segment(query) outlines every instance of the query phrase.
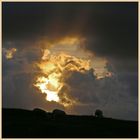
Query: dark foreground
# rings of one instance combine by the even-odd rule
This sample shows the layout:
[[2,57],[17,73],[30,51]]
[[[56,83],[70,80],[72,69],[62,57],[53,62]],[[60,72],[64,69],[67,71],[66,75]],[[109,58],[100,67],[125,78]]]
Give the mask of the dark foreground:
[[109,118],[96,118],[93,116],[78,116],[66,115],[62,117],[63,116],[53,116],[52,113],[38,112],[25,110],[17,109],[3,109],[2,112],[2,137],[5,138],[138,138],[138,122],[136,121],[129,121],[117,120]]

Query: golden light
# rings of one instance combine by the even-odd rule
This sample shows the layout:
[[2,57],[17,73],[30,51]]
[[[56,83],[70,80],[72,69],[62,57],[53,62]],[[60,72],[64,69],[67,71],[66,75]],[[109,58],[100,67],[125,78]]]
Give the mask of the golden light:
[[7,59],[12,59],[13,57],[13,56],[17,50],[16,48],[9,48],[11,49],[6,49],[5,51],[5,55]]
[[37,83],[33,85],[37,87],[42,91],[40,92],[47,94],[46,99],[46,100],[50,101],[54,101],[58,102],[59,100],[59,98],[57,94],[57,91],[53,91],[49,90],[48,86],[47,88],[48,84],[49,86],[50,80],[44,77],[38,77],[37,82],[36,80]]
[[83,73],[91,69],[94,69],[94,75],[95,73],[97,79],[99,79],[107,76],[111,76],[111,73],[106,70],[108,69],[105,69],[106,62],[103,58],[98,60],[94,58],[92,54],[88,52],[83,50],[80,46],[84,39],[80,39],[76,37],[67,37],[62,39],[49,43],[51,42],[47,41],[46,46],[46,47],[43,52],[40,62],[37,63],[37,65],[41,71],[42,75],[43,76],[38,76],[35,82],[34,86],[38,88],[41,92],[46,94],[46,100],[49,101],[54,101],[59,103],[66,107],[77,103],[77,101],[69,98],[68,96],[67,98],[67,94],[63,94],[63,99],[61,97],[61,90],[65,84],[65,78],[66,78],[74,71],[78,72]]

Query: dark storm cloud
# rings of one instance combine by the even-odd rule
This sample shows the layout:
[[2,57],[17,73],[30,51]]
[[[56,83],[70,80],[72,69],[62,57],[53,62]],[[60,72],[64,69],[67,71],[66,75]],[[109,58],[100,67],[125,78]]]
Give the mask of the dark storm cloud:
[[107,68],[115,74],[115,77],[111,78],[107,78],[100,80],[96,80],[89,72],[84,75],[79,73],[73,73],[72,77],[67,82],[72,88],[72,97],[77,98],[85,105],[75,107],[72,112],[77,112],[83,114],[90,114],[95,109],[99,107],[103,109],[108,116],[112,116],[120,118],[124,118],[137,119],[138,73],[138,2],[116,3],[100,3],[96,2],[84,3],[50,3],[52,2],[46,3],[37,2],[39,3],[11,2],[2,2],[2,41],[3,48],[10,48],[14,47],[17,48],[17,52],[12,60],[8,60],[3,56],[3,107],[18,107],[29,108],[38,107],[45,108],[49,107],[52,109],[59,106],[54,103],[52,104],[45,101],[45,97],[33,88],[31,88],[34,73],[32,65],[36,60],[40,59],[41,54],[40,47],[34,43],[43,37],[54,38],[59,38],[71,35],[79,35],[84,37],[88,40],[84,49],[89,50],[99,56],[107,58],[109,62]]
[[[73,99],[71,100],[75,100],[75,99],[80,102],[86,104],[95,103],[99,103],[99,99],[98,99],[96,94],[97,94],[96,88],[95,88],[97,85],[96,81],[95,77],[96,78],[93,74],[92,68],[91,70],[86,72],[86,73],[73,72],[70,77],[71,78],[65,79],[65,83],[72,88],[69,89],[67,90],[66,91],[67,96],[69,96]],[[66,87],[64,85],[64,87],[60,93],[62,95],[65,91]],[[94,84],[94,88],[93,86]]]
[[[66,36],[70,34],[75,34],[83,36],[87,38],[87,43],[85,49],[91,50],[98,55],[108,58],[115,66],[116,70],[130,69],[128,70],[137,72],[138,48],[138,5],[136,2],[120,3],[99,3],[95,2],[91,3],[33,3],[21,3],[3,2],[3,6],[2,10],[3,14],[3,40],[16,40],[20,40],[24,43],[32,42],[37,40],[43,36],[52,37],[61,37]],[[22,45],[17,46],[22,48]],[[121,66],[125,64],[125,67]]]
[[[79,34],[86,37],[88,41],[86,47],[88,49],[92,51],[101,56],[103,56],[109,59],[114,59],[113,64],[116,59],[120,59],[120,61],[123,61],[122,64],[129,60],[134,62],[130,63],[131,70],[137,69],[138,47],[138,31],[137,33],[138,27],[138,7],[137,3],[130,2],[126,3],[83,3],[10,3],[12,2],[6,3],[3,2],[3,6],[2,10],[3,14],[3,40],[25,40],[23,41],[28,42],[27,40],[33,41],[43,36],[54,37],[59,37],[64,36],[70,34]],[[119,65],[116,64],[116,68],[117,67],[121,66]]]
[[[136,35],[135,32],[135,27],[137,31],[137,26],[134,25],[137,24],[137,3],[67,3],[13,3],[9,2],[5,3],[3,1],[3,6],[2,10],[3,14],[3,32],[4,38],[13,38],[17,39],[21,38],[24,39],[30,37],[34,37],[33,38],[37,37],[41,35],[51,35],[52,33],[57,34],[54,32],[61,31],[57,33],[60,36],[70,32],[74,32],[78,34],[89,35],[93,36],[94,35],[102,37],[104,43],[111,43],[114,41],[111,39],[116,39],[116,41],[123,38],[123,39],[132,42],[125,37],[124,39],[124,35],[134,40]],[[104,48],[103,49],[108,53]]]
[[[65,109],[62,106],[55,102],[46,102],[45,98],[46,96],[46,94],[41,94],[40,91],[34,88],[33,87],[33,82],[34,74],[28,73],[23,73],[11,75],[10,73],[4,78],[3,79],[3,93],[2,98],[3,102],[2,103],[3,107],[14,108],[21,108],[30,109],[37,108],[41,108],[47,111],[51,111],[55,108]],[[8,89],[7,87],[8,84]]]
[[[35,67],[34,66],[34,62],[35,62],[40,59],[41,55],[41,51],[37,48],[33,48],[21,43],[22,47],[18,47],[19,44],[17,44],[13,42],[12,42],[5,47],[5,45],[3,46],[2,63],[2,76],[3,74],[2,81],[2,105],[3,107],[12,108],[22,108],[26,109],[41,108],[47,111],[51,111],[55,108],[59,108],[64,110],[64,107],[55,102],[46,102],[46,94],[41,94],[39,90],[35,89],[33,85],[35,78],[36,75],[40,74],[40,71]],[[15,54],[12,59],[7,59],[5,55],[4,50],[13,47],[18,48],[16,53]]]
[[[19,47],[19,43],[17,44],[13,42],[11,42],[11,43],[7,45],[5,44],[3,45],[2,54],[2,64],[3,76],[10,72],[11,74],[16,73],[31,72],[33,72],[32,69],[34,62],[35,62],[40,59],[40,58],[42,54],[41,50],[38,48],[33,48],[28,44],[25,45],[24,43],[20,43],[22,47]],[[16,53],[13,56],[13,58],[8,60],[6,57],[5,50],[8,48],[13,48],[13,47],[17,49]],[[27,47],[29,49],[23,49]]]
[[[84,73],[73,72],[72,76],[65,81],[65,83],[69,85],[71,88],[65,91],[64,87],[64,92],[67,93],[63,96],[70,96],[71,100],[75,100],[79,102],[80,103],[74,107],[76,108],[73,108],[73,112],[75,111],[76,114],[92,114],[98,108],[102,109],[105,113],[105,115],[109,117],[110,116],[119,118],[136,119],[137,119],[137,107],[138,103],[136,98],[132,95],[131,96],[132,91],[130,89],[129,85],[123,81],[123,82],[117,79],[119,78],[115,76],[110,78],[107,77],[102,79],[97,80],[95,76],[92,74],[93,70],[91,70]],[[63,94],[59,93],[61,94],[61,99]],[[135,89],[136,91],[136,87],[134,85]],[[63,88],[61,92],[63,93],[63,92]]]

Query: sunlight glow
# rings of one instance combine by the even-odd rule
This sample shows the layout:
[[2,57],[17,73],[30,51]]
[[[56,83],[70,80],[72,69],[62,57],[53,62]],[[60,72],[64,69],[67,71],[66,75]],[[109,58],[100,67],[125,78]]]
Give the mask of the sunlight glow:
[[44,49],[42,57],[40,62],[37,62],[37,66],[41,71],[42,75],[37,77],[34,86],[38,88],[41,92],[46,94],[46,100],[49,101],[54,101],[59,103],[63,105],[64,106],[68,106],[72,105],[76,103],[76,101],[71,99],[66,95],[68,94],[63,94],[63,98],[65,98],[65,102],[63,102],[61,98],[61,94],[60,94],[62,89],[65,84],[65,79],[73,72],[85,73],[86,71],[94,68],[94,71],[95,69],[95,73],[92,74],[96,74],[97,78],[98,79],[102,78],[106,76],[110,76],[111,74],[106,70],[104,68],[105,63],[103,63],[103,59],[99,59],[101,60],[101,65],[97,67],[100,67],[103,69],[99,72],[94,65],[94,58],[91,54],[90,52],[82,51],[84,50],[80,48],[80,46],[83,41],[83,39],[75,38],[66,37],[66,38],[61,39],[52,43],[47,43],[46,48]]
[[16,48],[9,48],[11,49],[6,49],[5,51],[5,55],[7,59],[12,59],[14,55],[17,50]]

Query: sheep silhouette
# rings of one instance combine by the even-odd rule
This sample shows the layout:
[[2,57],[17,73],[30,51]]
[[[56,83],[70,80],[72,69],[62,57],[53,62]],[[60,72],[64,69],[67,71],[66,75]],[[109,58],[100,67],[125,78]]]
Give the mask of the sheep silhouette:
[[66,114],[63,110],[55,109],[55,111],[54,109],[52,113],[53,115],[53,119],[60,119],[64,118]]
[[101,110],[97,109],[95,112],[95,117],[99,118],[103,118],[103,112]]

